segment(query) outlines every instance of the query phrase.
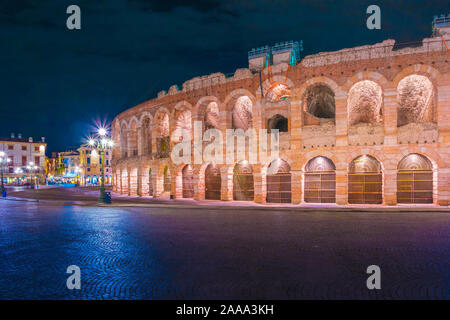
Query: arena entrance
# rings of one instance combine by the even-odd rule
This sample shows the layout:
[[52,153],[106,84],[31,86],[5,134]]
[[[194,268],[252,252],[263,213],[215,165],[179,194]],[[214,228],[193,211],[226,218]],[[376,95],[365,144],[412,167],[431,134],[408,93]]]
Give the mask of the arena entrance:
[[250,164],[246,161],[241,161],[235,165],[234,169],[233,180],[233,200],[250,201],[254,201],[254,184],[252,168]]
[[209,164],[206,169],[205,172],[205,199],[210,200],[220,200],[221,198],[221,176],[219,167],[217,165]]
[[163,178],[163,189],[164,193],[167,193],[167,191],[170,195],[171,189],[171,181],[170,172],[168,166],[166,166],[164,167]]
[[191,166],[190,165],[186,165],[182,170],[182,197],[185,198],[193,198],[194,194],[193,171]]
[[270,163],[268,168],[267,179],[267,191],[266,202],[271,203],[291,203],[291,177],[290,168],[289,164],[285,161],[281,159],[277,159]]
[[348,177],[348,202],[351,204],[382,204],[382,172],[380,163],[374,158],[368,155],[364,155],[358,157],[351,162]]
[[318,156],[308,161],[305,167],[304,198],[305,202],[314,203],[336,203],[336,175],[335,171],[336,169],[334,163],[326,157]]
[[417,154],[410,154],[402,159],[399,163],[397,177],[397,203],[433,203],[433,175],[431,162],[424,156]]

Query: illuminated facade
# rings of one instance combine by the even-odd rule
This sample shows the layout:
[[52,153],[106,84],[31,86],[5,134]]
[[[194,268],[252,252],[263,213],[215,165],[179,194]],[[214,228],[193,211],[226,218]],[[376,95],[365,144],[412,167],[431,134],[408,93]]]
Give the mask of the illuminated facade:
[[[33,176],[33,183],[39,182],[42,185],[45,181],[45,170],[46,166],[45,159],[46,144],[43,136],[40,141],[34,141],[32,137],[24,138],[20,133],[16,136],[13,132],[9,138],[0,138],[0,151],[4,152],[6,157],[10,160],[4,168],[4,183],[11,184],[18,184],[29,183],[31,179],[31,173]],[[33,172],[31,172],[29,168],[31,162],[33,167]]]
[[[390,39],[377,44],[311,55],[297,60],[298,48],[293,42],[252,50],[249,54],[249,68],[237,70],[231,78],[219,73],[195,78],[185,82],[180,90],[176,85],[159,93],[157,98],[143,103],[119,114],[112,123],[112,134],[116,144],[113,154],[113,191],[129,195],[220,200],[242,200],[260,203],[293,203],[379,204],[418,203],[450,204],[450,72],[449,55],[441,38],[430,38],[413,47],[402,47]],[[279,159],[266,163],[249,164],[245,161],[237,161],[233,164],[193,163],[174,164],[169,153],[179,140],[178,130],[193,133],[193,121],[201,121],[204,129],[216,128],[225,134],[225,129],[280,129],[280,146]],[[447,33],[443,39],[450,40]]]
[[[100,155],[98,151],[94,148],[86,144],[77,149],[79,156],[79,169],[80,184],[85,185],[95,185],[100,184],[101,178],[101,164]],[[105,184],[112,184],[112,173],[111,164],[112,154],[111,150],[106,150],[104,155],[105,163],[105,170],[104,174],[105,178]]]

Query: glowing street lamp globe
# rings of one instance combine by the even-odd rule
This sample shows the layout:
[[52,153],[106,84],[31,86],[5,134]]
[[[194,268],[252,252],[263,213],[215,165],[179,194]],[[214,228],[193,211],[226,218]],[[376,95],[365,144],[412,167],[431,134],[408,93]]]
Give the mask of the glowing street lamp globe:
[[105,128],[99,128],[98,130],[98,134],[103,137],[104,136],[108,133],[107,132]]

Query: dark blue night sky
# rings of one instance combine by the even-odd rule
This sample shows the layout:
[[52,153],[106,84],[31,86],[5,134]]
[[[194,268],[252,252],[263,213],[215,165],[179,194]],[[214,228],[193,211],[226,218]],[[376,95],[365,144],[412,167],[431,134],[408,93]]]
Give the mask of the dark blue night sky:
[[[0,35],[1,43],[0,64],[1,76],[0,136],[9,136],[10,132],[21,133],[25,136],[46,137],[50,151],[59,151],[80,144],[94,120],[112,120],[116,114],[145,100],[156,96],[157,92],[196,76],[217,72],[230,73],[247,65],[247,51],[254,47],[286,40],[303,40],[306,54],[339,49],[378,42],[390,38],[399,41],[416,41],[430,36],[432,16],[449,13],[449,4],[446,0],[432,1],[322,1],[318,0],[300,1],[268,0],[264,1],[172,0],[159,1],[145,0],[92,0],[88,1],[70,0],[2,0],[0,6]],[[81,7],[82,30],[71,31],[66,28],[66,8],[73,3]],[[381,30],[367,30],[366,25],[366,7],[375,3],[381,7]]]

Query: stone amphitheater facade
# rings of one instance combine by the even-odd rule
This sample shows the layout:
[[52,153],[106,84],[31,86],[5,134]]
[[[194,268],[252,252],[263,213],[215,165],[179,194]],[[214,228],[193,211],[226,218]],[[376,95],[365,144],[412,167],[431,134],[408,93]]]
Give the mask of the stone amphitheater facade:
[[[249,68],[237,69],[234,75],[228,77],[220,73],[195,78],[185,82],[182,87],[172,86],[167,92],[161,91],[156,98],[142,103],[119,114],[112,123],[112,135],[116,143],[113,153],[113,191],[124,195],[222,200],[226,201],[245,200],[259,203],[278,202],[297,204],[307,203],[366,204],[394,205],[398,203],[431,203],[442,205],[450,205],[450,79],[449,54],[440,38],[429,38],[414,46],[400,46],[390,39],[377,44],[306,56],[292,66],[286,53],[273,54],[273,63],[268,68],[264,63],[264,57],[249,57]],[[279,159],[266,163],[251,164],[240,159],[241,154],[235,154],[236,162],[232,164],[192,163],[174,164],[169,154],[177,141],[177,130],[193,131],[193,121],[201,121],[204,128],[216,128],[225,134],[225,130],[235,128],[280,129]],[[289,93],[285,99],[277,99],[283,91]],[[276,169],[268,173],[269,165]]]

